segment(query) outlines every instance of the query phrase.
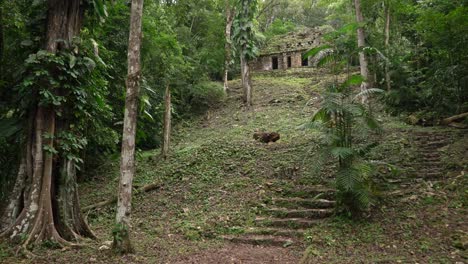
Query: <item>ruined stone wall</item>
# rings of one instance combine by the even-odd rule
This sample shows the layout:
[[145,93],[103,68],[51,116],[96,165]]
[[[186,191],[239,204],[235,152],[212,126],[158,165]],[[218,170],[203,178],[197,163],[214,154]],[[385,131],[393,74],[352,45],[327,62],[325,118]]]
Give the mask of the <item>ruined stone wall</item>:
[[296,52],[291,55],[292,59],[292,68],[297,68],[302,67],[302,53],[300,52]]
[[260,57],[249,63],[254,71],[267,71],[272,70],[272,66],[271,57],[269,56],[264,56]]
[[[255,60],[250,63],[252,70],[257,71],[266,71],[273,70],[273,58],[276,57],[278,61],[278,69],[284,70],[290,68],[298,68],[302,67],[302,51],[295,51],[293,52],[287,52],[278,54],[274,54],[261,56]],[[288,68],[288,60],[289,56],[291,64]]]

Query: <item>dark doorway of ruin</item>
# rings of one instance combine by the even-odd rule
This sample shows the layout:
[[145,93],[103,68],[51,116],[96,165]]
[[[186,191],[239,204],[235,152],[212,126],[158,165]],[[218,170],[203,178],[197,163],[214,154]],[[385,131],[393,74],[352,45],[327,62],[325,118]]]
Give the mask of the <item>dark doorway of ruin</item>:
[[304,57],[303,55],[302,61],[302,65],[303,67],[307,67],[308,65],[308,58],[304,58]]
[[288,69],[289,68],[293,67],[292,66],[292,60],[290,56],[287,58]]
[[272,57],[272,69],[274,70],[278,69],[278,57]]

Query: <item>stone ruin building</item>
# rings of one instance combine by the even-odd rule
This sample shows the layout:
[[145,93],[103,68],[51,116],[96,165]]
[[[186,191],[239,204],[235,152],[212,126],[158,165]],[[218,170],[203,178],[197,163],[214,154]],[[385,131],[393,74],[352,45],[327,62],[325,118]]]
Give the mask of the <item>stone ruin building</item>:
[[320,45],[321,41],[322,33],[317,27],[313,29],[303,29],[298,32],[293,32],[280,36],[274,38],[268,43],[266,47],[262,49],[259,56],[250,63],[253,71],[266,71],[282,69],[296,68],[314,66],[313,58],[309,58],[303,59],[303,54],[309,50]]

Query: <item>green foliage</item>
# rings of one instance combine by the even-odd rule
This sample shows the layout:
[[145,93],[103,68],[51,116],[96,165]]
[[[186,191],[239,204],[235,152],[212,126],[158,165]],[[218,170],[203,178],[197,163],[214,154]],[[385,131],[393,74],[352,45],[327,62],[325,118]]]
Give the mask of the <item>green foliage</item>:
[[467,8],[459,1],[444,1],[440,0],[431,2],[423,1],[413,6],[409,15],[407,8],[397,15],[404,16],[413,16],[412,23],[404,25],[408,32],[403,32],[403,36],[409,40],[408,49],[404,50],[394,47],[389,50],[394,74],[394,89],[388,95],[387,100],[392,112],[415,112],[421,110],[437,110],[439,117],[467,111],[468,107],[466,103],[468,96],[467,81],[465,72],[468,71],[466,44],[466,38],[468,23]]
[[116,223],[118,224],[115,224],[112,230],[112,233],[114,241],[122,242],[129,234],[128,232],[128,228],[125,224],[121,223]]
[[338,161],[338,169],[336,177],[337,198],[340,208],[345,213],[354,216],[358,214],[370,206],[370,185],[371,181],[370,177],[374,171],[373,167],[363,159],[373,145],[362,146],[356,145],[356,134],[359,128],[365,126],[370,129],[375,130],[380,129],[368,108],[360,103],[360,99],[365,93],[361,93],[353,96],[351,88],[359,85],[363,80],[362,76],[356,75],[348,78],[345,82],[338,86],[332,85],[323,96],[321,107],[314,115],[310,126],[322,132],[321,142],[323,145],[322,159],[326,159],[330,157]]
[[257,17],[260,29],[268,35],[271,30],[276,31],[272,28],[278,28],[279,24],[283,24],[287,27],[291,26],[292,27],[312,27],[324,25],[327,13],[325,8],[317,5],[317,1],[303,0],[265,0],[263,1],[259,1],[259,13]]
[[196,111],[203,111],[209,108],[218,106],[224,101],[226,96],[223,89],[222,83],[205,81],[195,85],[193,87],[190,91],[191,103]]
[[264,34],[267,39],[268,40],[275,36],[282,35],[283,35],[287,33],[292,32],[296,29],[296,24],[293,23],[289,21],[284,21],[279,19],[275,19]]
[[[312,122],[308,126],[321,132],[320,142],[323,146],[322,161],[331,158],[338,162],[338,167],[336,177],[337,199],[339,210],[347,215],[352,216],[358,215],[370,206],[371,177],[374,171],[373,167],[365,160],[365,156],[375,144],[360,145],[356,144],[359,137],[367,134],[366,128],[370,130],[379,130],[379,126],[368,106],[361,103],[361,97],[367,97],[374,93],[379,93],[383,90],[375,89],[368,89],[356,94],[353,89],[361,84],[365,79],[360,75],[349,75],[349,69],[353,59],[350,55],[357,55],[355,36],[356,24],[349,24],[338,30],[330,32],[324,37],[329,43],[315,48],[305,53],[304,57],[314,57],[318,66],[328,65],[335,76],[346,69],[349,77],[343,82],[338,84],[337,77],[323,95],[321,105],[312,118]],[[317,167],[324,163],[318,162]]]
[[254,21],[258,6],[257,0],[238,0],[236,5],[237,15],[234,20],[233,24],[233,28],[232,37],[234,42],[242,56],[248,60],[250,60],[256,57],[258,53],[258,48],[256,44],[256,33]]
[[331,31],[323,35],[324,44],[320,46],[313,48],[305,53],[302,57],[306,58],[311,57],[317,67],[329,66],[333,74],[339,74],[345,70],[349,72],[349,68],[354,65],[357,60],[358,50],[356,43],[356,35],[357,23],[349,23],[338,29]]
[[[56,155],[75,161],[76,167],[83,162],[81,154],[88,142],[88,137],[92,138],[97,134],[83,134],[87,132],[103,130],[101,120],[111,115],[110,108],[105,99],[107,92],[106,86],[107,82],[102,76],[98,68],[104,68],[101,58],[93,54],[91,40],[74,39],[73,49],[60,51],[56,54],[51,53],[41,50],[29,56],[25,62],[25,70],[27,74],[17,88],[21,98],[21,104],[26,112],[31,105],[38,103],[41,105],[54,108],[58,118],[68,119],[73,118],[73,122],[68,121],[68,130],[61,131],[53,138],[58,142],[56,148],[49,148],[45,150]],[[86,121],[90,118],[94,118],[96,122],[90,123]],[[107,143],[103,144],[90,140],[98,145],[110,145]]]
[[46,241],[42,242],[41,246],[44,248],[49,249],[58,249],[60,248],[60,244],[58,242],[51,240],[44,240]]

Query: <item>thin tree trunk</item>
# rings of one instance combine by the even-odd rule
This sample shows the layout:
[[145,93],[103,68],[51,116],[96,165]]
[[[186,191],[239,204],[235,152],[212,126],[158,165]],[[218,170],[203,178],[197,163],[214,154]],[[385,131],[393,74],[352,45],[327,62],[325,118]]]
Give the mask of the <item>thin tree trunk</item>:
[[228,77],[229,67],[231,59],[231,32],[234,16],[234,9],[231,8],[229,0],[225,0],[226,10],[226,18],[225,39],[225,53],[224,74],[223,78],[224,82],[224,90],[226,93],[229,88],[228,85]]
[[164,122],[163,135],[162,156],[165,160],[168,156],[170,146],[171,128],[171,93],[169,84],[166,85],[165,96],[165,103]]
[[[385,10],[386,17],[385,30],[385,48],[388,50],[390,43],[390,31],[391,17],[391,13],[389,3],[386,3]],[[389,92],[391,89],[391,78],[389,68],[389,63],[388,60],[385,64],[385,77],[387,89]],[[388,53],[387,51],[387,55],[388,57]]]
[[[369,78],[368,61],[366,57],[365,53],[362,49],[366,46],[365,39],[365,33],[364,28],[362,24],[364,23],[364,19],[361,10],[361,4],[360,0],[354,0],[355,5],[356,19],[356,20],[359,25],[358,29],[357,30],[358,44],[358,48],[361,49],[359,53],[360,69],[361,75],[363,76],[364,80],[361,85],[361,91],[367,90],[370,86],[369,82]],[[367,96],[363,96],[363,102],[367,101]]]
[[248,107],[252,106],[252,89],[250,72],[250,68],[247,60],[243,54],[242,50],[241,53],[241,57],[240,55],[241,65],[241,76],[243,88],[243,98],[244,102],[247,106]]
[[131,9],[130,28],[128,52],[128,74],[126,84],[126,97],[122,146],[121,156],[120,179],[116,219],[116,227],[114,231],[114,241],[113,248],[121,254],[125,254],[134,252],[129,236],[132,192],[132,185],[135,169],[135,140],[137,120],[138,101],[141,73],[140,56],[142,28],[143,0],[132,0]]

